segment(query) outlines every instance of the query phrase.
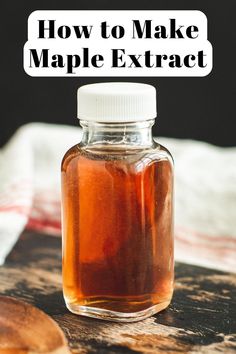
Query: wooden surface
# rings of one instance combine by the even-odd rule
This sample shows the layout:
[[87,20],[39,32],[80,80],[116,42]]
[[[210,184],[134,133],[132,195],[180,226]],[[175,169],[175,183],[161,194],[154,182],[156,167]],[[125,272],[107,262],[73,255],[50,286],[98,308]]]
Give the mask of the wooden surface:
[[0,268],[0,293],[22,299],[37,306],[55,319],[67,336],[72,352],[84,354],[89,353],[114,354],[145,353],[152,354],[165,353],[169,354],[176,353],[236,353],[236,275],[182,264],[176,264],[176,282],[174,298],[170,307],[166,310],[144,321],[131,324],[118,324],[85,318],[69,313],[64,304],[61,288],[61,250],[60,239],[55,237],[29,233],[23,235],[8,258],[6,264]]

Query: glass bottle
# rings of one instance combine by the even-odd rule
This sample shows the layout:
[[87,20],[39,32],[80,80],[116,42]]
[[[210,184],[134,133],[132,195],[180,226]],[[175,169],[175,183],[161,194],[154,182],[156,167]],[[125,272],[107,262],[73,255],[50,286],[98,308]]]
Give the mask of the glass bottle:
[[66,304],[70,311],[80,315],[116,321],[130,322],[143,319],[164,309],[169,305],[173,291],[174,266],[173,255],[173,164],[170,152],[152,139],[152,128],[156,114],[156,92],[154,86],[132,83],[103,83],[83,86],[78,90],[78,112],[83,132],[82,141],[73,147],[66,153],[62,162],[62,213],[63,235],[63,291]]

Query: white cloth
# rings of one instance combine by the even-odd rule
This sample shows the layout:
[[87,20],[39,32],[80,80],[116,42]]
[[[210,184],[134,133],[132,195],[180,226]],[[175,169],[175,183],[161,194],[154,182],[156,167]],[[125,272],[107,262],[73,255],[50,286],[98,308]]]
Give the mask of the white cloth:
[[[236,261],[236,148],[219,148],[206,143],[187,140],[179,140],[167,138],[157,138],[157,140],[172,152],[175,162],[175,249],[176,259],[180,261],[230,271],[235,271]],[[20,128],[0,152],[0,264],[4,263],[5,258],[12,248],[23,230],[27,228],[60,235],[60,164],[65,151],[74,144],[78,143],[81,137],[81,129],[73,127],[35,123],[31,123]]]

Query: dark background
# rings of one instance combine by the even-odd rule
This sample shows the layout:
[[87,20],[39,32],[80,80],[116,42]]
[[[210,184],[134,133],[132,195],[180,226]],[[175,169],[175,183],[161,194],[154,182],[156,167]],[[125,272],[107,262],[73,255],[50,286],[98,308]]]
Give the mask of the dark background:
[[[179,0],[163,1],[151,0],[142,2],[122,0],[118,2],[106,1],[61,1],[35,1],[31,0],[15,1],[5,1],[0,4],[1,70],[1,102],[0,106],[1,122],[0,146],[4,144],[20,125],[29,122],[36,121],[76,125],[76,91],[78,86],[89,83],[103,81],[134,81],[154,84],[158,90],[158,115],[159,119],[154,129],[156,135],[181,138],[191,138],[206,141],[217,145],[226,146],[236,145],[235,112],[236,108],[235,71],[236,60],[235,43],[236,32],[235,25],[235,0],[216,1],[208,0]],[[22,60],[23,46],[27,39],[27,18],[32,11],[40,9],[85,9],[121,9],[133,10],[170,9],[184,10],[191,9],[201,10],[208,16],[208,37],[213,46],[214,54],[213,71],[209,76],[202,78],[80,78],[31,78],[24,72]]]

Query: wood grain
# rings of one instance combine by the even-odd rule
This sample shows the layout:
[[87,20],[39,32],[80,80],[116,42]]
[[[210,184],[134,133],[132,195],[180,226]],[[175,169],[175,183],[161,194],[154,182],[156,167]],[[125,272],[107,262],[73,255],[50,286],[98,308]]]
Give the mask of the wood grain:
[[55,319],[66,335],[73,353],[85,354],[89,353],[114,354],[144,353],[151,354],[166,353],[170,354],[179,353],[200,353],[204,354],[219,353],[236,353],[236,275],[183,264],[176,264],[176,281],[174,298],[170,307],[166,310],[144,321],[131,324],[119,324],[84,318],[70,313],[65,307],[61,290],[61,247],[59,238],[27,232],[23,235],[8,258],[6,264],[0,268],[0,293],[22,299],[40,308]]

